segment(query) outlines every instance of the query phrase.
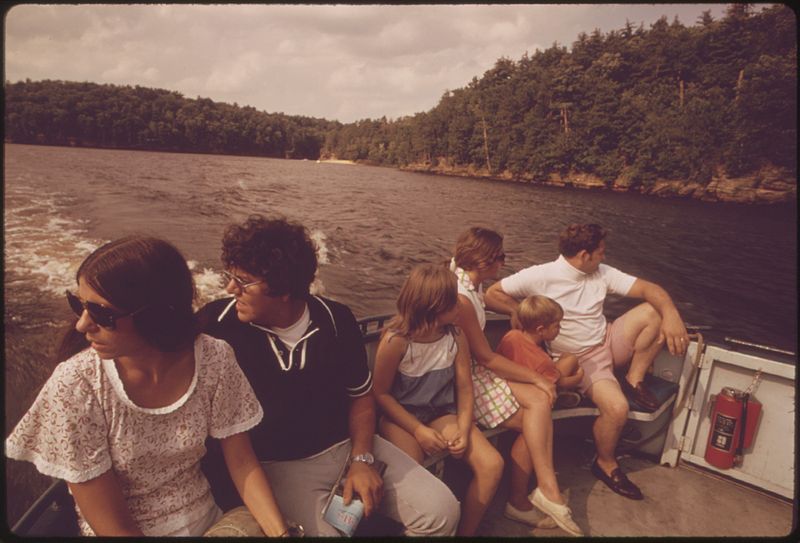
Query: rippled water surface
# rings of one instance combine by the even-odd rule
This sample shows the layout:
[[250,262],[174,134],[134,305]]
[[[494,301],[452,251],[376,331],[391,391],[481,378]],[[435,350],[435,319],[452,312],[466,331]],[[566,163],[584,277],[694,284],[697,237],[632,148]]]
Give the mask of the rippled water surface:
[[[666,287],[687,322],[712,328],[704,333],[713,339],[729,336],[795,350],[797,330],[797,207],[757,207],[659,199],[634,195],[538,187],[519,184],[415,174],[374,167],[255,158],[13,145],[6,144],[4,174],[5,243],[6,435],[33,400],[33,395],[50,371],[45,361],[52,353],[61,327],[70,317],[62,292],[73,285],[75,269],[91,250],[106,241],[134,232],[164,237],[178,246],[193,266],[201,304],[220,294],[219,242],[225,226],[255,212],[283,214],[308,226],[321,251],[318,287],[324,294],[349,304],[358,317],[392,311],[399,286],[413,264],[446,260],[459,233],[471,225],[483,225],[504,233],[508,257],[504,274],[557,257],[557,234],[570,222],[598,222],[613,231],[607,241],[607,263]],[[16,462],[9,465],[9,484],[36,487],[43,483]],[[629,304],[613,300],[606,306],[611,314],[620,312]],[[18,514],[10,503],[9,517]]]

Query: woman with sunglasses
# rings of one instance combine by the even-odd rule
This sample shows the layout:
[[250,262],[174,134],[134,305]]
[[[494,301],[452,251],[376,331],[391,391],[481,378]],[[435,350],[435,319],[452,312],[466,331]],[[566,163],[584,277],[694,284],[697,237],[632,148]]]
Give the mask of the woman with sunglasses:
[[193,279],[183,256],[171,244],[155,238],[132,236],[109,243],[96,250],[78,267],[76,293],[67,292],[68,303],[78,318],[72,336],[65,339],[64,345],[77,345],[79,352],[58,365],[5,444],[8,457],[32,462],[44,474],[65,480],[75,501],[82,535],[123,536],[200,536],[222,516],[200,467],[208,435],[220,440],[231,479],[262,530],[273,537],[289,533],[265,475],[255,457],[246,431],[260,422],[264,413],[227,343],[197,332],[192,304],[194,296]]
[[[559,527],[573,536],[584,535],[571,516],[571,512],[559,489],[553,465],[553,428],[551,409],[556,397],[556,386],[539,373],[517,364],[492,351],[484,332],[486,318],[483,297],[483,281],[496,280],[506,258],[502,235],[486,228],[471,227],[458,238],[450,266],[458,279],[459,315],[456,322],[466,336],[473,358],[473,387],[475,399],[475,421],[484,428],[505,427],[520,432],[511,449],[509,497],[504,512],[505,516],[516,521],[543,528]],[[530,476],[535,470],[538,488],[528,496]],[[541,499],[533,500],[534,493],[545,497],[545,509],[540,508]],[[533,510],[534,504],[546,514],[544,518]]]

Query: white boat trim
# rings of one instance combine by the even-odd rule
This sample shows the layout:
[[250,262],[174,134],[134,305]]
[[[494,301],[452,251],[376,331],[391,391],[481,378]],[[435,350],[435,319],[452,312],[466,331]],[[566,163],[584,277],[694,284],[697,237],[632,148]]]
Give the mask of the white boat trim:
[[[772,360],[755,354],[743,353],[709,344],[703,354],[697,378],[686,405],[671,424],[660,461],[674,466],[680,460],[791,499],[795,494],[795,460],[794,439],[788,441],[785,436],[795,429],[796,391],[795,387],[796,365]],[[757,372],[761,372],[761,378],[753,392],[753,397],[762,403],[763,408],[753,445],[746,449],[742,465],[728,469],[721,469],[708,463],[704,456],[711,424],[708,416],[713,394],[718,394],[723,386],[744,390],[753,384]],[[683,374],[688,374],[690,368],[685,368]]]
[[[649,422],[655,420],[668,409],[671,409],[677,394],[671,394],[661,405],[655,412],[629,411],[627,418],[634,421]],[[585,407],[580,407],[564,409],[555,409],[552,413],[552,419],[557,420],[576,417],[589,416],[599,416],[599,408],[592,406]]]

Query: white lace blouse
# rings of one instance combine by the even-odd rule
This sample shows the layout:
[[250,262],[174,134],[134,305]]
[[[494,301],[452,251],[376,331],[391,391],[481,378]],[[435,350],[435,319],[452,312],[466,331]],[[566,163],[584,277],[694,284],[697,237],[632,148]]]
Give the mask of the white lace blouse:
[[[168,534],[199,520],[216,507],[207,481],[200,469],[200,461],[206,451],[204,443],[207,436],[221,439],[248,430],[260,422],[263,412],[229,345],[223,341],[201,334],[194,340],[195,370],[192,382],[185,394],[171,405],[159,408],[140,408],[128,398],[113,360],[101,360],[93,349],[87,349],[58,365],[29,410],[6,440],[6,454],[11,458],[33,462],[41,473],[75,483],[94,479],[110,469],[114,469],[133,518],[145,534],[155,536]],[[77,510],[82,534],[93,535],[92,529]]]
[[457,283],[458,293],[467,297],[474,307],[481,330],[485,329],[486,316],[483,287],[481,283],[476,289],[467,272],[455,264],[455,260],[451,258],[450,268],[456,275],[458,280]]

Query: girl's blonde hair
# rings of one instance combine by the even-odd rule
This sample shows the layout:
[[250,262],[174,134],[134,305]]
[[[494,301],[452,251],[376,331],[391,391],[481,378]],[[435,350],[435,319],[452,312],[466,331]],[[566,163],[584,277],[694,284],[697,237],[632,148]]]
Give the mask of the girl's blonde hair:
[[471,227],[459,236],[454,251],[454,259],[457,266],[467,271],[473,270],[491,265],[502,252],[503,236],[492,230],[480,227]]
[[547,326],[555,322],[560,321],[563,317],[563,308],[555,301],[549,297],[538,295],[534,295],[526,298],[519,303],[517,312],[520,323],[525,330],[534,330],[539,326]]
[[457,279],[454,273],[441,265],[424,264],[414,267],[402,286],[397,301],[397,315],[387,324],[386,329],[404,336],[427,332],[436,326],[436,320],[439,315],[453,308],[457,302]]

